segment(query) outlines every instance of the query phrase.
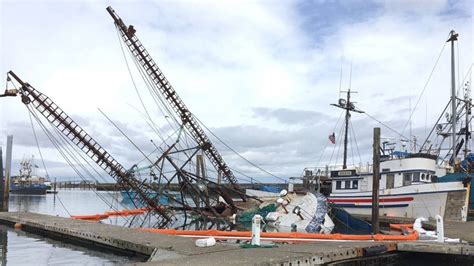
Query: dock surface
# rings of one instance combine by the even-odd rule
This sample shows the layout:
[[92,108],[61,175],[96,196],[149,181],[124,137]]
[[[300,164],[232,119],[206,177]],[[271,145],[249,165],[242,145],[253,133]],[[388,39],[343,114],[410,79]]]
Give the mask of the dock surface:
[[[174,236],[161,235],[113,225],[88,222],[66,218],[26,212],[0,212],[0,223],[11,225],[18,223],[22,224],[22,230],[45,235],[49,237],[68,242],[79,242],[91,248],[97,247],[108,248],[126,254],[143,256],[147,258],[145,265],[289,265],[316,265],[360,258],[371,255],[375,255],[397,250],[397,243],[380,242],[323,241],[314,243],[294,244],[280,244],[272,248],[243,248],[236,244],[230,244],[218,243],[214,246],[205,248],[196,247],[193,239]],[[458,254],[455,248],[451,254]],[[411,247],[405,246],[406,251]]]

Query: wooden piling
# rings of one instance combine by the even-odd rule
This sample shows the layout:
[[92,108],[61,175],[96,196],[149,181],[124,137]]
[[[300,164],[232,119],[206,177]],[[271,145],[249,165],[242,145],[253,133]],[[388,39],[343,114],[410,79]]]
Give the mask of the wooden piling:
[[3,151],[1,146],[0,149],[0,210],[3,210],[3,205],[4,184],[4,180],[5,180],[4,176],[3,159]]
[[11,173],[12,155],[12,151],[13,137],[14,136],[11,135],[7,136],[6,156],[5,177],[4,183],[3,202],[2,211],[4,211],[8,212],[9,202],[10,183]]
[[373,147],[373,176],[372,199],[372,230],[374,234],[379,234],[379,192],[380,170],[380,128],[374,128]]

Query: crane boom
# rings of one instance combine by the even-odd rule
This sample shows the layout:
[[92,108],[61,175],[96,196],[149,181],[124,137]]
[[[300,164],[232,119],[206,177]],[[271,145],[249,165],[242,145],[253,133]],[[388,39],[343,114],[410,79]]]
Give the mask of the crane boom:
[[[82,128],[76,123],[60,108],[47,96],[37,90],[27,83],[22,81],[14,72],[9,71],[8,76],[12,78],[21,85],[19,91],[22,102],[26,105],[32,104],[36,110],[37,110],[47,119],[49,123],[55,127],[73,143],[78,147],[123,187],[135,192],[139,198],[141,204],[147,206],[157,217],[161,228],[173,219],[166,210],[157,204],[156,200],[151,198],[147,193],[145,188],[141,181],[137,179],[118,162]],[[16,96],[16,93],[11,93],[7,96]]]
[[137,60],[144,71],[159,90],[172,108],[180,118],[182,123],[187,129],[191,135],[204,152],[213,165],[232,185],[235,189],[240,190],[235,177],[233,173],[209,138],[199,124],[197,120],[192,114],[178,95],[148,52],[135,35],[136,30],[131,24],[128,28],[121,19],[110,6],[106,9],[112,17],[117,27],[124,42],[132,54]]

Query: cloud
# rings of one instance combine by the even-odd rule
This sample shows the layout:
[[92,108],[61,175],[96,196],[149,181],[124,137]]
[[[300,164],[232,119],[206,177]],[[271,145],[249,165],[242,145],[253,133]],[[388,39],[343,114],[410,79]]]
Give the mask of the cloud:
[[[359,92],[352,97],[358,107],[398,131],[403,131],[406,120],[407,97],[418,98],[450,30],[454,28],[459,32],[460,71],[464,75],[472,61],[472,15],[466,11],[473,5],[468,1],[340,1],[226,2],[111,2],[126,23],[135,25],[138,36],[176,90],[190,111],[233,148],[264,168],[283,177],[301,174],[305,166],[329,163],[334,146],[328,145],[327,136],[335,131],[340,140],[339,126],[334,130],[341,111],[329,105],[345,95],[338,92],[349,88]],[[114,26],[101,2],[44,3],[2,2],[0,13],[1,32],[0,67],[3,73],[12,69],[21,77],[49,96],[81,125],[119,161],[128,167],[144,156],[96,110],[103,109],[144,153],[152,152],[154,146],[150,141],[158,142],[177,131],[177,126],[166,123],[170,113],[156,105],[158,99],[151,95],[129,57],[130,73],[125,64]],[[449,92],[449,50],[445,47],[437,67],[413,118],[413,133],[424,135],[423,125],[433,123],[445,105]],[[14,155],[16,159],[36,152],[27,114],[19,100],[2,98],[0,106],[0,146],[4,143],[5,135],[13,132],[17,145]],[[362,158],[354,161],[370,162],[372,128],[378,124],[367,116],[354,114],[352,122]],[[230,166],[249,175],[264,179],[268,176],[247,163],[213,139]],[[48,160],[62,162],[61,158],[42,135],[38,137]],[[146,115],[129,74],[134,77],[135,84],[161,137],[148,124],[152,123]],[[64,168],[57,174],[75,177],[75,173]],[[383,134],[397,136],[392,131],[382,129]]]
[[257,107],[252,109],[255,116],[262,119],[273,119],[283,124],[290,125],[296,125],[300,124],[307,125],[322,123],[327,122],[331,117],[321,112],[302,110],[298,110],[283,108],[277,108],[275,109],[263,107]]

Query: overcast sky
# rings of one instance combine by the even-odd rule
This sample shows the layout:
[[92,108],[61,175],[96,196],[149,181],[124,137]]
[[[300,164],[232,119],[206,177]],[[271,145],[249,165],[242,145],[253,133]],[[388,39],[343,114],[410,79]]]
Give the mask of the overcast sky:
[[[133,24],[140,39],[193,114],[230,146],[257,165],[282,178],[301,175],[304,167],[341,163],[341,151],[336,151],[341,141],[340,126],[335,127],[342,111],[329,105],[338,101],[340,85],[344,91],[349,87],[358,92],[353,98],[359,108],[408,136],[407,124],[410,103],[414,107],[451,29],[459,32],[459,41],[456,47],[460,76],[465,76],[473,61],[472,1],[413,0],[387,1],[91,1],[4,1],[0,2],[1,57],[0,66],[2,74],[11,70],[52,99],[81,125],[127,168],[142,157],[99,112],[98,107],[119,123],[123,130],[146,151],[152,149],[149,139],[155,139],[139,111],[140,105],[122,54],[114,25],[105,8],[111,4],[126,24]],[[450,90],[450,48],[446,45],[438,65],[413,117],[413,134],[422,140],[448,101]],[[14,172],[23,157],[38,156],[27,110],[18,98],[0,98],[0,145],[4,147],[8,133],[14,135]],[[353,114],[352,124],[356,139],[352,138],[349,163],[364,164],[371,160],[372,129],[379,124],[364,114]],[[77,178],[37,127],[38,136],[50,175],[62,178]],[[216,143],[224,158],[231,167],[263,181],[272,180],[221,145]],[[165,119],[157,109],[152,109],[153,119],[160,125]],[[393,133],[382,126],[382,136],[400,139]],[[328,135],[335,132],[337,145],[328,144]],[[141,90],[145,86],[135,74],[137,85]],[[349,74],[352,65],[352,79]]]

